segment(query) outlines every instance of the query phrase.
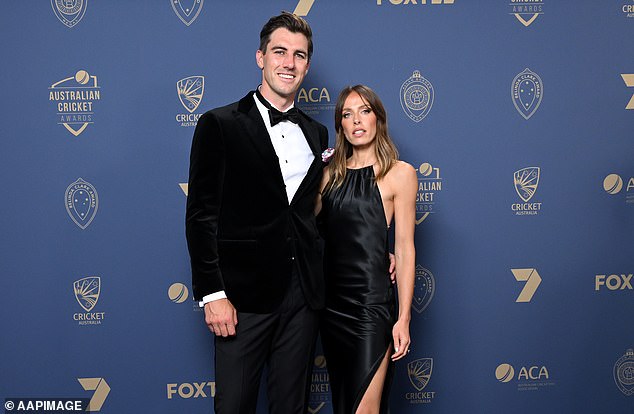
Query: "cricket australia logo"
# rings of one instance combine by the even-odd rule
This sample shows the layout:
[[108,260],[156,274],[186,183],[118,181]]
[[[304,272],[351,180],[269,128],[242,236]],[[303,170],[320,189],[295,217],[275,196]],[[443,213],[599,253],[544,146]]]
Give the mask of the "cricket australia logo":
[[87,277],[82,279],[78,280],[73,283],[73,288],[76,300],[85,311],[89,312],[94,308],[98,301],[100,293],[100,277]]
[[627,396],[631,396],[634,395],[634,349],[628,349],[624,355],[615,362],[613,374],[615,382],[620,391]]
[[535,113],[541,103],[543,95],[543,86],[541,78],[534,72],[527,68],[513,79],[511,87],[511,95],[514,105],[519,113],[527,120]]
[[435,280],[433,275],[430,271],[419,265],[417,265],[415,271],[415,284],[414,295],[412,303],[412,307],[416,312],[421,313],[428,307],[434,295],[435,289]]
[[197,109],[202,99],[204,92],[204,76],[191,76],[186,78],[182,79],[177,82],[177,90],[179,99],[184,108],[189,112],[192,113]]
[[540,167],[527,167],[515,172],[513,177],[515,189],[520,198],[525,202],[527,202],[532,198],[536,191],[539,183],[540,173]]
[[189,127],[196,126],[197,122],[202,115],[202,113],[194,113],[199,106],[203,98],[205,81],[204,76],[190,76],[179,80],[176,84],[178,97],[182,106],[188,112],[176,114],[176,120],[179,125],[183,127]]
[[82,229],[86,229],[94,218],[98,209],[98,195],[94,186],[80,178],[76,181],[67,187],[65,194],[65,205],[68,214],[75,223]]
[[86,11],[88,0],[51,0],[51,6],[56,17],[65,25],[70,28],[74,27],[83,17]]
[[426,387],[430,379],[432,374],[433,364],[433,358],[421,358],[408,363],[407,368],[408,376],[411,383],[417,391],[422,391]]
[[178,17],[186,26],[190,26],[196,19],[200,13],[203,6],[204,0],[171,0],[170,2],[175,13]]
[[420,71],[415,70],[412,76],[402,84],[400,92],[400,101],[403,110],[409,118],[415,122],[420,122],[428,115],[432,107],[434,99],[434,90],[432,85],[426,78],[422,77]]

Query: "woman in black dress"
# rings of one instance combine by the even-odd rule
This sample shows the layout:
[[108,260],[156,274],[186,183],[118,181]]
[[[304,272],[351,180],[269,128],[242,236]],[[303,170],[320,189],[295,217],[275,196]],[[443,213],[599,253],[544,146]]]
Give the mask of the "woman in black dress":
[[[330,378],[334,412],[340,414],[386,413],[393,362],[409,353],[410,337],[409,333],[410,311],[414,286],[415,253],[414,238],[417,179],[415,170],[411,165],[398,160],[397,150],[388,135],[385,109],[375,92],[362,84],[345,88],[339,95],[335,110],[336,145],[332,161],[325,170],[317,206],[323,226],[325,241],[326,307],[322,316],[321,335]],[[395,225],[394,246],[398,308],[389,274],[388,230],[393,220]]]

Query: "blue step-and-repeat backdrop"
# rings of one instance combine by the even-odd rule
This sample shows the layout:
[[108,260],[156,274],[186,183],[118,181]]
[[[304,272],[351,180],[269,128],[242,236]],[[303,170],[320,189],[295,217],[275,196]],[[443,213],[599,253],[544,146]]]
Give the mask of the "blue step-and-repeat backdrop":
[[[333,145],[333,104],[341,87],[362,82],[376,90],[387,106],[390,130],[404,159],[418,169],[416,288],[412,312],[412,353],[397,363],[390,404],[392,413],[633,413],[634,404],[634,0],[277,0],[273,1],[153,0],[43,0],[4,2],[0,14],[0,74],[2,89],[0,170],[2,174],[0,289],[1,293],[0,398],[90,398],[93,412],[211,413],[214,399],[213,340],[191,295],[189,263],[184,233],[189,151],[195,124],[204,111],[236,100],[257,86],[262,76],[254,61],[263,22],[285,9],[307,17],[314,30],[315,52],[309,73],[297,97],[297,106],[328,126]],[[319,351],[315,357],[310,413],[332,414],[327,363]],[[259,207],[244,187],[244,202]],[[265,394],[258,410],[266,413]]]

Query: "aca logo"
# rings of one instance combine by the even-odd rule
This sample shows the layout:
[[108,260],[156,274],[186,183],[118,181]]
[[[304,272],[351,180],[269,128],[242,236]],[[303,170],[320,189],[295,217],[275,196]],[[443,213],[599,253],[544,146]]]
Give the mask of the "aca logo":
[[297,95],[297,107],[307,114],[313,116],[325,111],[334,111],[335,105],[331,101],[331,97],[330,93],[326,87],[310,87],[306,88],[300,88]]
[[[444,4],[445,5],[450,5],[454,4],[454,0],[419,0],[421,5],[429,4],[440,5]],[[406,4],[414,5],[418,4],[416,0],[388,0],[385,4],[398,5],[408,5]],[[377,0],[377,5],[379,6],[383,4],[383,0]]]
[[511,204],[511,209],[515,215],[536,215],[540,212],[542,204],[541,202],[528,202],[532,199],[536,192],[539,184],[541,168],[539,167],[526,167],[514,172],[513,177],[513,182],[515,190],[517,194],[524,203],[515,203]]
[[316,0],[299,0],[299,1],[293,13],[294,14],[302,17],[307,16],[311,9],[315,1]]
[[630,18],[634,18],[634,4],[623,4],[622,7],[622,12],[625,17]]
[[[622,78],[625,83],[627,87],[634,87],[634,74],[621,74]],[[626,106],[626,110],[630,110],[634,109],[634,94]]]
[[511,97],[514,105],[519,114],[527,120],[536,112],[540,105],[543,97],[543,84],[541,79],[538,74],[527,68],[525,70],[516,75],[511,84]]
[[184,284],[180,283],[174,283],[169,287],[168,292],[168,296],[171,301],[178,304],[182,303],[186,301],[188,297],[188,288]]
[[51,6],[56,17],[65,25],[70,28],[74,27],[83,17],[86,11],[88,0],[51,0]]
[[[181,304],[186,302],[189,296],[189,290],[185,284],[181,283],[174,283],[169,286],[167,293],[169,300],[173,303],[177,304]],[[196,301],[192,301],[193,309],[194,312],[201,312],[205,309],[200,305],[201,302]]]
[[203,7],[204,0],[170,0],[171,4],[174,11],[177,16],[186,26],[190,26],[198,17]]
[[73,136],[78,136],[86,129],[88,125],[94,123],[94,103],[100,100],[100,89],[96,75],[91,75],[85,70],[78,70],[74,76],[67,77],[59,81],[52,84],[49,88],[49,101],[55,103],[58,124],[63,125]]
[[431,214],[435,212],[435,205],[436,201],[435,197],[437,193],[442,191],[442,179],[440,175],[440,170],[438,167],[434,167],[429,163],[425,162],[420,165],[417,171],[418,181],[418,189],[416,197],[416,224],[419,225]]
[[626,353],[617,360],[614,366],[613,373],[614,379],[617,386],[622,393],[627,396],[631,396],[634,395],[634,349],[631,348],[626,351]]
[[99,412],[101,409],[111,389],[107,383],[104,378],[77,378],[78,382],[80,383],[84,390],[89,391],[94,391],[93,395],[89,402],[88,407],[86,411],[95,412]]
[[79,178],[68,186],[65,192],[65,206],[69,216],[77,226],[84,230],[91,224],[97,212],[99,204],[98,195],[94,186],[81,178]]
[[634,177],[627,178],[627,184],[625,184],[625,180],[618,174],[614,173],[611,173],[604,178],[603,183],[603,188],[605,192],[611,195],[616,195],[620,194],[625,185],[625,200],[626,204],[634,205]]
[[101,325],[103,320],[105,319],[105,312],[92,312],[98,301],[100,296],[101,284],[101,278],[97,276],[89,276],[73,282],[73,292],[76,299],[85,312],[73,314],[73,320],[77,321],[79,325]]
[[603,274],[599,275],[595,275],[595,291],[605,290],[606,288],[610,291],[633,290],[632,282],[632,278],[634,274],[614,274],[606,275]]
[[184,399],[197,398],[212,398],[215,396],[216,388],[215,382],[207,381],[201,381],[203,382],[183,383],[167,383],[167,399],[172,399],[177,396]]
[[323,355],[317,355],[314,360],[314,365],[311,378],[311,383],[308,412],[314,414],[318,412],[330,402],[330,392],[329,375],[327,369],[326,360]]
[[435,279],[432,273],[427,269],[418,264],[415,269],[415,282],[414,295],[412,303],[412,307],[416,312],[420,314],[428,307],[432,300],[435,292]]
[[420,71],[415,70],[410,78],[403,83],[400,90],[400,100],[402,108],[406,115],[414,122],[420,122],[428,115],[432,107],[434,100],[434,89],[432,83],[422,76]]
[[[536,391],[545,387],[550,387],[555,385],[552,379],[548,369],[545,365],[529,365],[521,366],[519,370],[516,370],[511,364],[503,363],[498,365],[495,371],[495,378],[501,383],[509,383],[515,380],[518,391]],[[517,377],[514,375],[517,371]]]
[[194,113],[199,106],[204,94],[204,76],[191,76],[179,80],[176,85],[178,97],[182,106],[189,113],[181,113],[176,115],[176,121],[183,127],[195,126],[202,113]]
[[431,378],[433,369],[433,358],[422,358],[409,362],[407,366],[407,374],[411,384],[417,391],[405,393],[404,398],[412,404],[422,404],[431,403],[435,397],[436,391],[423,391],[427,386]]
[[530,268],[526,268],[522,269],[510,269],[517,282],[526,282],[522,290],[516,299],[516,303],[527,303],[531,301],[537,289],[541,283],[542,279],[536,269]]
[[514,15],[520,23],[527,27],[533,23],[537,19],[539,15],[543,14],[543,10],[544,0],[510,0],[509,4],[510,10],[509,14]]

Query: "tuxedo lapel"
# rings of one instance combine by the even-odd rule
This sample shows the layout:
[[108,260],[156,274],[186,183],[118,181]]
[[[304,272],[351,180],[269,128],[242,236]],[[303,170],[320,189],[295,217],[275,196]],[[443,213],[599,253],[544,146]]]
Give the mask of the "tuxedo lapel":
[[278,179],[279,183],[284,187],[283,177],[279,165],[279,160],[276,154],[269,135],[261,115],[254,101],[253,95],[253,91],[239,101],[237,115],[237,120],[244,128],[247,136],[253,147],[262,157],[274,176]]

